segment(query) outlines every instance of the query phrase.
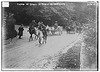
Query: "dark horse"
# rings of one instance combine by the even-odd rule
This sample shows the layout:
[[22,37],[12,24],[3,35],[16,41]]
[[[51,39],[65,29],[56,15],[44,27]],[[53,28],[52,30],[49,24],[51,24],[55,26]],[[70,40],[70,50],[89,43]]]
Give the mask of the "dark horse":
[[38,37],[38,35],[37,35],[35,27],[30,27],[29,30],[30,35],[29,42],[33,40],[32,34],[33,35],[34,34],[35,35],[35,39],[39,38]]
[[66,31],[69,35],[72,31],[74,34],[75,29],[74,31],[74,27],[68,26],[66,26]]
[[69,34],[71,30],[71,27],[70,26],[66,26],[66,32]]

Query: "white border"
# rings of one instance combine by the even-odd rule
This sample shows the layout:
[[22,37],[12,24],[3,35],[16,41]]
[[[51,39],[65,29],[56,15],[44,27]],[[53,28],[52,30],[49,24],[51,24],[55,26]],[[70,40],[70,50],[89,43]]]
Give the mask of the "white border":
[[[59,2],[87,2],[87,1],[95,1],[95,2],[100,0],[71,0],[69,1],[69,0],[1,0],[0,5],[1,6],[1,3],[2,1],[18,2],[18,1],[24,1],[24,2],[27,1],[27,2],[47,2],[48,1],[48,2],[56,2],[59,1]],[[0,24],[0,39],[1,39],[1,24]],[[99,49],[99,51],[98,51],[99,53],[98,54],[99,54],[99,60],[100,60],[100,52],[99,51],[100,51],[99,46],[98,49]],[[0,72],[1,72],[1,59],[0,59]],[[100,8],[99,8],[99,17],[100,17]],[[99,34],[100,34],[100,25],[99,25]],[[0,14],[1,14],[1,7],[0,7]],[[89,71],[89,72],[96,72],[96,71]],[[1,23],[1,17],[0,17],[0,23]],[[1,45],[1,40],[0,40],[0,45]],[[1,58],[1,53],[0,53],[0,58]],[[21,72],[16,70],[16,72]],[[97,44],[100,45],[100,42]],[[100,69],[100,65],[98,64],[99,65],[99,69]],[[44,72],[48,72],[48,71],[44,71]],[[71,72],[71,71],[67,71],[67,72]],[[100,18],[99,18],[99,21],[100,21]],[[100,41],[100,38],[99,38],[99,41]],[[0,49],[0,52],[1,52],[1,49]],[[9,72],[9,71],[6,71],[6,72]],[[41,72],[41,71],[38,71],[38,72]],[[55,71],[52,71],[52,72],[55,72]],[[56,72],[59,72],[59,71],[56,71]],[[74,72],[77,72],[77,71],[74,71]],[[84,72],[87,72],[87,71],[84,71]],[[99,3],[100,4],[100,3]],[[99,5],[100,6],[100,5]],[[100,36],[100,35],[99,36]],[[10,71],[11,72],[11,71]],[[13,71],[14,72],[14,71]],[[27,71],[28,72],[28,71]],[[32,71],[33,72],[33,71]],[[64,71],[63,71],[64,72]]]
[[97,0],[0,0],[3,1],[7,1],[12,2],[10,1],[15,2],[21,1],[20,2],[24,1],[25,3],[25,1],[28,2],[48,2],[46,1],[51,2],[58,2],[56,1],[63,2],[81,2],[94,1],[99,1]]

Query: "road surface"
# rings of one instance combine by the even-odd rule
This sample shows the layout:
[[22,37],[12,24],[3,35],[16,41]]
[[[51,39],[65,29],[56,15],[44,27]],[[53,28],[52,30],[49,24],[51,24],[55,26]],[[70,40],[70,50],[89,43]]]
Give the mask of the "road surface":
[[22,39],[15,38],[10,44],[4,45],[3,44],[2,55],[2,65],[5,70],[6,68],[10,69],[8,68],[12,69],[10,68],[17,69],[15,68],[22,69],[27,69],[31,68],[33,63],[39,59],[40,60],[45,56],[51,56],[51,57],[57,54],[60,50],[66,46],[70,45],[71,44],[75,41],[76,41],[79,36],[78,34],[67,34],[66,32],[62,32],[64,33],[60,36],[61,35],[48,36],[47,43],[41,46],[39,46],[38,41],[35,40],[30,42],[28,41],[29,37],[29,33],[27,32],[27,28],[25,28],[23,37],[22,38]]

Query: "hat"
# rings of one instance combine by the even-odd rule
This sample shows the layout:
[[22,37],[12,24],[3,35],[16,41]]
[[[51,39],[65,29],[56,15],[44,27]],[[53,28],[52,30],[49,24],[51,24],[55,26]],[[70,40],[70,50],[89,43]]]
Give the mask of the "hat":
[[23,26],[23,24],[20,25]]
[[35,22],[35,20],[32,20],[32,22]]

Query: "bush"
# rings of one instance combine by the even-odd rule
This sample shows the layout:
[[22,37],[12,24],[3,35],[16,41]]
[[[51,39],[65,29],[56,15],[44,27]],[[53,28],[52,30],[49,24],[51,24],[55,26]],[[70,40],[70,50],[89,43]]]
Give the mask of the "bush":
[[5,39],[13,38],[17,36],[17,31],[15,29],[15,19],[12,17],[8,17],[6,21],[5,28]]
[[96,66],[97,64],[96,65],[97,59],[97,34],[96,30],[95,26],[96,28],[96,23],[92,23],[94,22],[90,23],[89,24],[87,28],[87,30],[86,28],[84,32],[86,33],[84,33],[85,37],[83,37],[83,41],[85,45],[84,47],[84,51],[85,59],[83,65],[84,63],[84,67],[87,67],[91,69],[94,68],[98,67]]

